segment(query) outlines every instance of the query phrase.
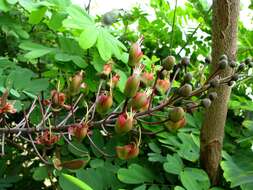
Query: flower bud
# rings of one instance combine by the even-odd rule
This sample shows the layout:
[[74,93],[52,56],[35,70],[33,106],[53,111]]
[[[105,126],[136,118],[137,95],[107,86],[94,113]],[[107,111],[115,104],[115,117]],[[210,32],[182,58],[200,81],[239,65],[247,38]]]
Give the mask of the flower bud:
[[165,94],[169,88],[170,86],[170,81],[167,79],[158,79],[157,82],[156,86],[156,90],[162,94]]
[[117,85],[120,79],[120,76],[117,74],[113,76],[112,79],[111,88],[115,88]]
[[82,123],[84,124],[75,124],[71,125],[68,129],[68,132],[69,134],[74,136],[78,141],[82,141],[86,136],[88,131],[89,125],[86,123]]
[[57,91],[56,90],[52,90],[51,93],[51,98],[52,106],[55,108],[59,107],[63,105],[64,105],[65,101],[65,94]]
[[127,145],[121,146],[116,146],[116,151],[117,157],[123,160],[126,160],[134,158],[138,156],[139,152],[139,148],[136,143],[133,142],[133,143]]
[[170,131],[174,132],[183,127],[186,125],[186,120],[184,116],[183,118],[176,122],[170,121],[169,121],[165,123],[165,127]]
[[154,79],[154,74],[152,73],[144,72],[141,76],[141,82],[146,86],[152,86]]
[[174,56],[167,56],[166,58],[162,60],[162,65],[164,69],[168,71],[172,70],[174,66],[176,61]]
[[185,113],[183,108],[181,107],[176,107],[172,109],[169,114],[169,119],[174,122],[177,122],[183,118]]
[[146,93],[144,92],[137,92],[137,93],[133,98],[131,101],[131,105],[133,109],[138,110],[144,107],[145,107],[146,104],[148,104],[148,98]]
[[36,143],[38,144],[42,144],[48,146],[50,146],[58,141],[61,138],[57,135],[55,135],[51,133],[47,130],[45,131],[44,131],[42,135],[37,137],[36,139]]
[[130,114],[126,113],[122,113],[122,115],[121,113],[117,119],[115,126],[115,132],[119,134],[123,134],[129,132],[133,127],[133,117],[131,113]]
[[143,54],[139,43],[137,42],[135,43],[133,43],[130,49],[129,53],[129,57],[128,64],[130,67],[134,67],[137,66],[137,65],[140,61],[143,56]]
[[98,98],[97,105],[96,104],[96,109],[98,113],[103,114],[107,112],[111,107],[113,103],[113,100],[112,95],[101,94]]
[[124,93],[126,97],[130,98],[136,95],[137,92],[139,88],[140,82],[140,76],[136,74],[133,74],[133,75],[129,77],[125,85]]
[[80,91],[81,86],[83,79],[83,71],[82,71],[80,72],[79,72],[74,76],[71,78],[69,88],[69,93],[72,97],[73,96],[79,93]]

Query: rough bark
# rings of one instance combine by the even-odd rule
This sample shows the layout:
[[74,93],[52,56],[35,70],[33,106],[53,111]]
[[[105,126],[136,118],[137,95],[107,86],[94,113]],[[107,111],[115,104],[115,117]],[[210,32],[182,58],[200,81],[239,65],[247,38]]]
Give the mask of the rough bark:
[[[227,108],[228,102],[230,95],[231,89],[227,86],[222,86],[215,90],[218,94],[218,98],[213,102],[210,108],[206,111],[204,120],[201,131],[201,145],[200,156],[201,164],[202,168],[206,171],[210,178],[212,184],[214,185],[218,184],[219,180],[219,173],[220,168],[219,165],[221,158],[221,152],[223,143],[224,133],[224,129],[227,113]],[[235,60],[236,56],[237,44],[236,46],[237,38],[237,24],[239,12],[239,0],[214,0],[213,3],[212,33],[212,72],[218,67],[219,58],[222,54],[226,54],[230,60]],[[233,72],[229,67],[219,76],[226,76]]]

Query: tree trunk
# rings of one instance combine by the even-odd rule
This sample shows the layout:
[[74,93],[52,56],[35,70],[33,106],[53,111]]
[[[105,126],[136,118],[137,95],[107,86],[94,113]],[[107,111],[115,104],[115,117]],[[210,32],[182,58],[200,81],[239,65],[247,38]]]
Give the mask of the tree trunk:
[[[214,90],[218,93],[218,98],[214,101],[209,109],[207,109],[201,131],[201,145],[200,156],[201,164],[202,168],[206,171],[210,178],[212,184],[217,185],[219,181],[219,172],[220,168],[219,165],[221,158],[221,153],[223,142],[224,133],[224,129],[227,113],[227,106],[231,91],[230,87],[226,86],[222,86]],[[212,33],[212,63],[211,68],[213,72],[218,66],[219,58],[222,54],[226,54],[228,56],[228,60],[236,60],[237,38],[237,24],[239,12],[239,0],[214,0],[213,3]],[[228,75],[232,72],[231,68],[227,68],[227,69],[219,75],[223,77]]]

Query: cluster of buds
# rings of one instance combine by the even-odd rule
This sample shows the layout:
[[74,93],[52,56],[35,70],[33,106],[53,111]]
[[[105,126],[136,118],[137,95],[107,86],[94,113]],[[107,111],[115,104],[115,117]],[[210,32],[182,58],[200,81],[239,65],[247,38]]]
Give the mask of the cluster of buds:
[[36,141],[35,140],[36,144],[47,145],[45,146],[50,146],[56,143],[60,138],[60,136],[58,135],[52,134],[54,133],[49,132],[49,130],[45,130],[47,131],[44,131],[41,135],[37,136]]
[[85,122],[81,124],[75,124],[71,125],[68,129],[68,134],[74,136],[77,140],[81,142],[86,136],[88,132],[89,127],[88,123],[85,123]]
[[16,113],[16,109],[14,107],[12,103],[11,105],[11,103],[7,101],[8,95],[8,91],[5,91],[2,96],[1,98],[0,96],[0,114],[8,113],[12,114]]

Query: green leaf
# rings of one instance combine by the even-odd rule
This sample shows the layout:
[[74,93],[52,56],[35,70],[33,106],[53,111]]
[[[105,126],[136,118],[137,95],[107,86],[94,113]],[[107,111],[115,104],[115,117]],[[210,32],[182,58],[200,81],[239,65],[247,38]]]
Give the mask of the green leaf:
[[43,18],[47,10],[47,7],[40,7],[42,8],[38,8],[37,10],[32,11],[29,17],[28,23],[29,22],[31,24],[38,24]]
[[68,190],[73,188],[69,186],[66,186],[64,181],[66,181],[70,182],[73,186],[78,188],[82,190],[94,190],[84,182],[75,177],[72,176],[67,174],[62,173],[60,176],[59,185],[60,183],[60,185],[63,190]]
[[185,168],[180,174],[180,179],[184,187],[188,190],[205,190],[209,188],[210,186],[210,182],[208,176],[203,170],[195,168]]
[[137,164],[131,164],[128,168],[128,169],[123,168],[119,169],[117,175],[119,180],[123,182],[123,183],[132,184],[138,184],[146,182],[154,182],[152,181],[156,178],[155,177],[152,172],[148,169],[144,167]]
[[227,181],[231,182],[231,188],[242,185],[248,185],[246,184],[252,185],[253,183],[253,166],[252,159],[253,155],[252,151],[244,150],[243,152],[239,152],[232,157],[228,154],[225,152],[223,152],[223,156],[225,160],[221,162],[221,168],[222,168],[224,172],[224,176]]
[[4,13],[5,12],[9,11],[10,7],[6,1],[4,0],[0,0],[0,11],[1,9]]
[[119,90],[123,93],[124,92],[125,84],[127,80],[127,76],[126,73],[121,70],[117,69],[115,69],[115,71],[120,77],[120,79],[118,83]]
[[48,168],[47,170],[46,166],[41,166],[43,167],[38,167],[34,170],[33,177],[34,180],[39,181],[45,180],[46,177],[47,179],[48,175]]
[[176,154],[173,154],[172,156],[168,154],[167,157],[167,162],[165,162],[163,166],[165,171],[169,173],[175,174],[179,175],[183,169],[184,167],[184,165],[181,159],[178,155],[179,154],[174,153]]
[[98,36],[98,32],[97,28],[92,26],[93,27],[88,27],[83,30],[80,36],[78,41],[80,46],[84,49],[87,49],[91,47],[96,43]]
[[177,186],[173,189],[176,190],[186,190],[184,188],[180,186]]
[[68,28],[81,29],[83,30],[84,29],[88,27],[94,26],[94,22],[90,17],[85,10],[82,10],[79,6],[73,5],[71,5],[67,10],[68,15],[69,13],[69,17],[63,21],[63,25]]
[[45,55],[53,52],[56,50],[53,48],[51,48],[38,44],[28,41],[24,42],[19,45],[20,48],[25,50],[29,50],[29,52],[25,54],[25,58],[29,59],[33,59],[44,56]]
[[111,57],[112,56],[112,52],[111,45],[110,46],[111,41],[109,41],[106,39],[104,30],[100,30],[99,33],[97,40],[97,44],[96,45],[98,49],[99,53],[101,57],[104,61],[108,61]]
[[82,57],[78,56],[72,56],[71,58],[74,63],[79,67],[85,69],[88,65]]
[[50,20],[48,24],[48,27],[51,29],[56,31],[60,28],[61,28],[63,20],[65,19],[67,15],[63,13],[61,13],[55,12],[57,13],[53,13],[53,15],[52,15]]
[[17,0],[8,0],[6,1],[10,4],[15,4],[19,1]]

